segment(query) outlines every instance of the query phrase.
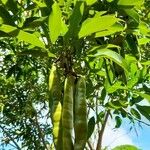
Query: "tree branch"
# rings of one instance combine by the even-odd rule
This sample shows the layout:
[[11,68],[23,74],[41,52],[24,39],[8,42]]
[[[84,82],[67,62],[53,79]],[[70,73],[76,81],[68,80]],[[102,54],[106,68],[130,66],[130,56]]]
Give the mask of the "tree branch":
[[104,121],[101,127],[101,130],[99,132],[98,141],[97,145],[96,150],[101,150],[102,148],[102,139],[106,125],[109,115],[110,111],[109,109],[106,113]]
[[17,149],[20,150],[21,150],[21,149],[14,139],[15,138],[11,137],[11,135],[5,130],[3,126],[0,125],[0,127],[3,131],[10,139],[14,144]]
[[37,118],[37,113],[35,116],[35,122],[33,119],[33,121],[37,128],[39,133],[39,137],[41,140],[46,150],[49,150],[45,142],[43,133],[42,132]]

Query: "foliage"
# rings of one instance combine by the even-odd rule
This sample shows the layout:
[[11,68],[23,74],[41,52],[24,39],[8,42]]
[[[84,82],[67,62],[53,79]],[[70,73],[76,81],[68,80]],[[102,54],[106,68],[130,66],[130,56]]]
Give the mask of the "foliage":
[[120,145],[122,146],[118,146],[114,148],[112,149],[114,150],[139,150],[139,149],[132,145]]
[[[150,105],[141,105],[146,101],[150,102],[150,70],[150,54],[149,50],[150,44],[150,12],[149,10],[150,4],[149,0],[57,0],[53,1],[45,0],[0,0],[0,84],[0,108],[1,112],[0,119],[0,129],[3,134],[1,138],[1,146],[11,145],[18,149],[37,149],[35,150],[50,149],[53,145],[52,129],[53,127],[51,120],[52,104],[47,104],[51,98],[48,86],[49,73],[53,64],[57,66],[60,77],[59,87],[64,94],[63,86],[66,76],[70,74],[76,77],[82,75],[86,77],[86,99],[88,111],[93,113],[88,113],[88,138],[86,146],[92,149],[91,145],[97,145],[92,148],[98,150],[102,148],[102,138],[107,121],[110,117],[116,121],[116,128],[119,128],[124,118],[128,118],[131,123],[131,126],[137,122],[141,124],[143,115],[150,122]],[[91,135],[96,134],[97,140],[91,141]],[[93,144],[92,142],[98,142]]]

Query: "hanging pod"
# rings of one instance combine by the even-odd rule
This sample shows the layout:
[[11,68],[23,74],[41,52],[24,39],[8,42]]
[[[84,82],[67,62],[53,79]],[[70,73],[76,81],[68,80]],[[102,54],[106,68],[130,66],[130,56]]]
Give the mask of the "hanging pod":
[[51,113],[52,122],[53,126],[53,135],[54,143],[56,150],[62,150],[62,107],[61,100],[62,102],[61,89],[60,82],[59,78],[55,64],[53,64],[50,72],[49,79],[49,88],[50,96],[49,105]]
[[74,76],[68,74],[68,75],[65,80],[64,87],[64,93],[63,108],[62,119],[63,135],[63,150],[73,150],[72,131],[73,133],[73,100],[74,84]]
[[75,116],[74,123],[75,137],[74,150],[84,150],[87,139],[87,129],[88,131],[87,122],[87,112],[86,95],[86,86],[85,77],[81,76],[77,79],[77,82],[75,90],[75,103],[74,108]]

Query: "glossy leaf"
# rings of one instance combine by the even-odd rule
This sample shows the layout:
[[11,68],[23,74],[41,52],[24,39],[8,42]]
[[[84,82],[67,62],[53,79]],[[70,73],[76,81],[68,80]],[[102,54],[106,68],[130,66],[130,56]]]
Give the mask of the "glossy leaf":
[[15,27],[8,25],[2,24],[4,25],[0,26],[0,30],[10,34],[10,35],[15,36],[20,40],[22,40],[35,46],[42,47],[40,48],[45,48],[44,44],[37,38],[35,34],[33,34],[26,32],[22,30],[20,30]]
[[137,108],[142,115],[150,121],[150,106],[146,106],[136,105]]
[[87,5],[91,5],[95,3],[97,0],[86,0]]
[[11,13],[12,11],[14,15],[15,14],[17,13],[17,8],[18,10],[17,5],[17,4],[15,0],[1,0],[2,2],[5,6],[6,9],[7,7],[9,11],[10,9]]
[[120,5],[131,6],[144,4],[142,3],[145,1],[141,0],[119,0],[117,4]]
[[147,61],[141,63],[141,64],[146,65],[150,65],[150,61],[149,60]]
[[114,34],[118,32],[122,32],[125,28],[122,24],[121,26],[121,23],[115,23],[115,24],[109,27],[109,28],[102,31],[96,33],[95,36],[96,37],[101,37],[110,35]]
[[49,56],[48,51],[43,50],[39,49],[41,50],[35,49],[29,49],[31,50],[27,50],[17,53],[18,56],[22,56],[31,55],[34,57],[43,57],[41,58],[45,57],[48,57]]
[[89,119],[88,126],[88,134],[87,138],[88,140],[91,136],[94,130],[95,126],[95,119],[96,118],[92,117]]
[[111,150],[141,150],[136,147],[137,146],[130,145],[120,145],[122,146],[117,146]]
[[107,88],[107,92],[109,93],[113,93],[119,89],[125,88],[121,86],[122,82],[118,82],[120,81],[116,82],[111,86]]
[[23,26],[23,28],[31,28],[40,27],[38,26],[42,25],[42,22],[43,24],[45,20],[46,22],[47,17],[29,17],[31,18],[27,18],[24,23]]
[[140,24],[139,23],[140,19],[139,21],[140,18],[138,13],[133,9],[124,9],[125,13],[133,19],[136,24]]
[[150,28],[148,24],[144,22],[141,21],[139,25],[139,29],[141,34],[142,34],[149,37],[150,35]]
[[116,109],[126,108],[128,105],[126,101],[116,100],[114,101],[113,101],[106,103],[106,105],[108,108],[112,108],[118,110]]
[[138,42],[136,36],[132,34],[127,34],[126,39],[127,42],[132,54],[133,54],[134,57],[135,55],[138,60],[140,57],[140,53],[138,45]]
[[89,52],[93,53],[94,51],[94,54],[90,54],[89,57],[93,57],[97,58],[102,57],[107,58],[113,61],[123,68],[127,73],[129,69],[126,62],[124,58],[122,57],[117,53],[109,49],[101,47],[95,47]]
[[44,46],[43,42],[40,41],[37,36],[33,33],[33,34],[26,32],[22,30],[21,29],[18,33],[17,37],[20,41],[24,41],[33,45],[36,46],[43,48],[45,48],[45,44]]
[[141,119],[141,115],[140,114],[136,109],[132,108],[131,109],[130,111],[133,116],[140,120]]
[[49,25],[50,38],[52,43],[56,43],[55,42],[60,34],[61,32],[61,21],[62,23],[61,16],[61,11],[58,4],[55,2],[52,6],[52,11],[49,17],[49,23],[48,21]]
[[46,7],[46,5],[42,0],[38,1],[40,0],[33,0],[34,4],[35,3],[40,7]]
[[129,80],[127,84],[127,87],[130,89],[134,87],[134,84],[135,86],[138,81],[138,77],[135,76]]
[[68,31],[68,26],[66,25],[64,21],[62,21],[61,24],[61,31],[60,36],[64,36]]
[[150,102],[150,95],[148,95],[148,94],[136,91],[134,91],[134,92],[144,98],[149,102]]
[[[0,31],[2,31],[8,33],[10,36],[18,38],[19,41],[23,41],[31,44],[34,46],[40,47],[44,49],[45,49],[45,46],[43,42],[39,40],[39,39],[34,33],[32,34],[24,31],[12,26],[3,24],[4,25],[0,26]],[[48,53],[49,57],[55,57],[55,55],[49,52]]]
[[115,128],[119,128],[120,127],[122,123],[122,119],[118,116],[116,116],[115,119],[116,123]]
[[121,20],[117,18],[116,19],[115,15],[106,15],[104,16],[98,16],[100,17],[94,16],[96,17],[86,19],[82,24],[81,28],[79,32],[79,38],[87,36],[92,34],[98,32],[105,30],[106,30],[111,26],[117,22]]
[[12,21],[14,21],[12,17],[8,11],[2,6],[0,4],[0,18],[2,19],[2,23],[13,25],[14,25],[14,22]]
[[69,24],[69,29],[66,36],[68,37],[66,38],[73,37],[77,36],[77,35],[79,31],[79,25],[83,15],[84,9],[84,5],[83,1],[77,1],[73,10],[73,12],[71,16],[70,15]]
[[142,39],[138,39],[138,44],[140,45],[144,45],[148,43],[150,43],[150,38],[140,38]]

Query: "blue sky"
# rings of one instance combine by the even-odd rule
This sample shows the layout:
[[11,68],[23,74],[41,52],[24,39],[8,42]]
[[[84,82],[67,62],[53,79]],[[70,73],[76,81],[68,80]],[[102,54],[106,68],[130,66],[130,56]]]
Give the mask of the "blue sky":
[[150,126],[143,125],[143,129],[140,129],[139,127],[138,133],[139,131],[139,136],[137,137],[135,136],[132,138],[134,143],[139,146],[142,150],[150,150]]
[[[108,146],[109,150],[110,149],[118,145],[129,144],[135,145],[143,150],[150,150],[150,126],[147,126],[143,124],[141,124],[142,128],[137,124],[135,124],[135,129],[133,128],[130,132],[130,127],[132,126],[127,119],[123,119],[123,123],[119,129],[114,129],[115,123],[110,119],[109,118],[107,125],[106,124],[106,129],[104,133],[103,142],[103,147]],[[14,150],[16,149],[11,149],[13,148],[9,146],[6,148],[5,146],[4,150]],[[147,120],[143,117],[142,116],[142,121],[143,121],[149,124],[150,124],[150,122],[147,122]],[[2,150],[2,147],[0,147],[0,150]],[[94,140],[96,141],[95,138]],[[43,119],[42,121],[44,121]]]
[[136,127],[131,130],[130,129],[131,125],[127,120],[122,124],[121,128],[117,129],[113,129],[114,125],[114,122],[110,121],[109,121],[104,134],[103,146],[108,146],[109,150],[110,149],[118,145],[128,144],[135,145],[141,149],[142,150],[150,150],[150,126],[147,126],[143,124],[140,125],[142,125],[142,129],[137,123],[135,126]]
[[[121,127],[122,128],[116,129],[118,130],[113,130],[114,124],[112,121],[109,121],[105,131],[104,136],[103,145],[105,146],[109,146],[108,148],[110,149],[118,145],[125,144],[133,144],[137,146],[143,150],[150,150],[150,126],[142,125],[143,128],[141,128],[138,126],[136,126],[136,128],[138,135],[136,134],[135,130],[132,130],[129,132],[130,125],[131,126],[128,121],[125,121]],[[4,150],[15,150],[11,148],[13,147],[8,146],[6,149],[6,146]]]

